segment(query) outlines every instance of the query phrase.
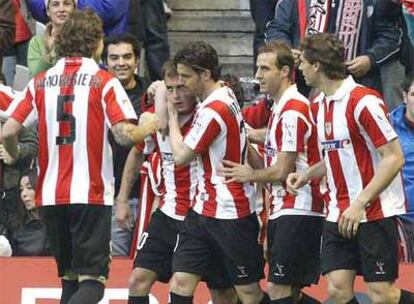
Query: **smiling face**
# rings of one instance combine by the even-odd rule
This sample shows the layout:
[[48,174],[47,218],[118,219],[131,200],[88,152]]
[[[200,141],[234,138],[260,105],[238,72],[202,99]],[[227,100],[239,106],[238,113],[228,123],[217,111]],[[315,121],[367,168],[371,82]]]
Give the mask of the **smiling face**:
[[30,182],[29,177],[27,176],[23,176],[20,181],[20,191],[21,199],[23,202],[27,210],[31,210],[35,208],[35,190]]
[[165,76],[164,80],[168,91],[169,98],[173,103],[176,107],[179,115],[183,115],[190,114],[194,110],[196,102],[195,96],[185,87],[179,81],[179,76]]
[[69,17],[70,13],[75,9],[75,4],[73,0],[50,0],[47,9],[47,14],[50,20],[54,26],[60,26],[64,24]]
[[134,73],[139,64],[138,57],[134,53],[132,44],[127,43],[121,43],[117,44],[109,44],[107,54],[107,59],[108,71],[115,75],[120,81],[124,87],[127,87],[128,85],[134,77]]

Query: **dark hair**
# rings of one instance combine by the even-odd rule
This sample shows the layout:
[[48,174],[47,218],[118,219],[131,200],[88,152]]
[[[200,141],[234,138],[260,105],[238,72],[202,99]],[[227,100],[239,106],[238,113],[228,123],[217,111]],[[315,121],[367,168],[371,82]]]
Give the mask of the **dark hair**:
[[325,73],[328,78],[333,79],[342,79],[346,78],[345,53],[345,49],[341,40],[333,34],[329,33],[317,33],[307,37],[306,37],[301,46],[303,52],[302,54],[309,63],[313,64],[319,62],[321,66],[321,70]]
[[233,91],[240,107],[241,108],[243,107],[245,98],[244,95],[244,91],[241,82],[240,82],[238,77],[232,74],[226,74],[221,77],[221,80],[225,81],[228,85]]
[[221,69],[219,65],[218,55],[216,51],[211,45],[201,41],[190,43],[186,46],[177,52],[174,58],[174,65],[181,64],[190,67],[198,73],[208,70],[211,72],[211,77],[214,81],[218,81],[220,79]]
[[258,49],[258,54],[267,53],[274,53],[276,56],[276,67],[280,70],[285,66],[289,67],[290,71],[289,75],[291,78],[292,74],[293,70],[294,70],[295,62],[294,56],[290,48],[283,42],[276,41],[267,44],[263,46]]
[[405,78],[401,84],[401,88],[403,92],[408,93],[408,92],[410,88],[414,83],[414,72],[411,72],[407,74]]
[[137,58],[140,56],[141,46],[135,36],[130,33],[123,33],[125,34],[109,36],[105,38],[104,43],[104,48],[102,56],[102,61],[107,62],[108,51],[108,47],[111,45],[117,45],[122,43],[129,44],[132,46],[134,56]]
[[61,31],[56,40],[56,53],[58,57],[92,57],[97,49],[101,40],[103,37],[103,28],[101,19],[90,9],[83,10],[85,11],[75,10],[73,11],[68,19],[64,24]]
[[166,77],[178,77],[178,75],[176,67],[173,60],[171,59],[169,59],[163,64],[162,69],[162,73],[164,80],[165,78]]

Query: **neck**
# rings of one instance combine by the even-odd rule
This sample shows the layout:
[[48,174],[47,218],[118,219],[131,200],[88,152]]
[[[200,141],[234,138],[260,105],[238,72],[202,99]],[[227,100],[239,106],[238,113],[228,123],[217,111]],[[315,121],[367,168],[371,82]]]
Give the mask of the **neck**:
[[124,89],[128,90],[134,88],[136,86],[136,82],[135,77],[132,77],[126,84],[122,83],[124,88]]
[[192,117],[193,113],[189,113],[187,114],[183,114],[178,116],[178,118],[180,126],[181,127],[186,123],[188,122],[191,117]]
[[202,100],[205,100],[211,93],[217,89],[221,88],[221,84],[218,82],[212,81],[206,85],[205,89],[202,93],[201,96]]
[[63,26],[64,25],[53,25],[51,31],[51,36],[56,37],[58,35],[61,30]]
[[330,79],[324,76],[321,76],[320,81],[319,89],[327,96],[330,96],[334,94],[340,87],[344,81],[346,79]]
[[280,86],[276,93],[273,95],[271,97],[276,104],[278,103],[280,99],[288,88],[293,84],[288,80],[287,81],[283,81]]
[[409,112],[407,108],[405,110],[405,117],[408,122],[411,126],[414,126],[414,115],[413,115]]

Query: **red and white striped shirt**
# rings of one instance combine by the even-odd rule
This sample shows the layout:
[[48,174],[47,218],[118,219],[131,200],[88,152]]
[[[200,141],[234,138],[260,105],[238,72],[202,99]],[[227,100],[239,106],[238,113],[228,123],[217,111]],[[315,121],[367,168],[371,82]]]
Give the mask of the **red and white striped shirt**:
[[10,87],[6,86],[2,84],[0,84],[0,110],[2,111],[6,111],[12,103],[15,98],[18,98],[19,94],[20,93],[15,91]]
[[[358,196],[371,180],[378,169],[381,159],[376,149],[398,137],[387,118],[385,105],[379,94],[373,90],[359,85],[349,76],[333,96],[326,96],[322,93],[314,100],[319,104],[316,118],[320,148],[323,152],[327,170],[327,177],[329,192],[327,221],[337,222],[342,214]],[[405,199],[401,173],[399,173],[389,186],[366,209],[363,221],[372,221],[404,213],[406,212]]]
[[220,219],[234,219],[246,217],[255,211],[254,188],[251,183],[224,183],[224,178],[217,175],[217,170],[224,159],[239,163],[245,162],[247,149],[246,132],[240,108],[232,90],[227,87],[222,87],[214,91],[199,105],[191,128],[184,139],[184,143],[197,154],[197,165],[198,185],[193,210],[199,214]]
[[38,156],[39,174],[35,200],[38,206],[76,204],[113,205],[114,191],[112,153],[108,138],[108,133],[111,127],[117,123],[129,119],[137,119],[136,114],[127,95],[119,81],[109,73],[100,69],[93,59],[87,58],[63,58],[53,67],[47,71],[39,74],[29,82],[22,100],[16,108],[11,117],[27,127],[38,121],[39,145],[39,152]]
[[[170,141],[168,136],[163,136],[159,131],[153,136],[147,137],[145,141],[145,147],[142,151],[146,154],[151,154],[155,149],[160,153],[161,161],[161,167],[162,181],[160,189],[161,191],[161,201],[160,199],[159,209],[168,216],[177,220],[183,220],[187,213],[190,207],[196,191],[197,181],[196,169],[197,163],[193,160],[189,165],[181,166],[175,165],[172,151]],[[190,128],[192,123],[192,117],[190,117],[188,121],[181,127],[181,133],[186,134]]]
[[[316,129],[312,123],[309,101],[301,94],[297,90],[296,85],[292,85],[283,94],[278,103],[274,103],[271,116],[269,120],[265,142],[265,167],[269,167],[276,164],[279,152],[297,152],[297,157],[295,163],[296,172],[304,172],[311,166],[320,160],[317,148],[316,133]],[[271,198],[270,219],[274,219],[283,215],[300,215],[323,216],[323,200],[319,190],[319,185],[318,181],[312,181],[311,183],[299,189],[297,196],[289,194],[286,189],[286,183],[276,184],[271,184]]]

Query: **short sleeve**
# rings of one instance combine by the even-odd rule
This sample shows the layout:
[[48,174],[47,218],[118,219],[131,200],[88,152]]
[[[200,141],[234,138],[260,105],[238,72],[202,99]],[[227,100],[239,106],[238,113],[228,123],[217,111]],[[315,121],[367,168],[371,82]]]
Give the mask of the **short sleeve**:
[[184,139],[184,143],[191,149],[196,153],[200,154],[206,151],[210,145],[216,138],[221,132],[221,128],[219,122],[220,118],[218,114],[213,110],[209,108],[204,108],[199,110],[193,123],[190,129],[186,135]]
[[278,151],[283,152],[304,152],[306,147],[307,137],[309,137],[310,129],[309,125],[299,113],[295,111],[291,110],[283,113],[281,117],[278,122],[276,130],[276,139]]
[[367,95],[361,99],[355,109],[354,115],[356,120],[366,133],[376,148],[389,142],[398,137],[387,117],[385,108],[382,100],[376,97],[371,95]]
[[35,124],[38,118],[37,109],[35,105],[34,94],[34,78],[29,83],[22,95],[18,95],[19,97],[12,103],[13,107],[6,113],[10,113],[10,117],[14,119],[24,126],[29,127]]
[[103,100],[105,107],[105,112],[111,126],[112,126],[119,122],[127,120],[137,120],[137,117],[135,111],[129,98],[118,79],[114,78],[108,81],[104,87],[102,92]]

